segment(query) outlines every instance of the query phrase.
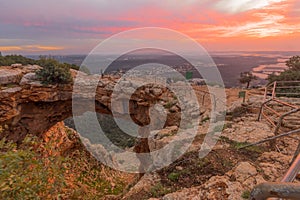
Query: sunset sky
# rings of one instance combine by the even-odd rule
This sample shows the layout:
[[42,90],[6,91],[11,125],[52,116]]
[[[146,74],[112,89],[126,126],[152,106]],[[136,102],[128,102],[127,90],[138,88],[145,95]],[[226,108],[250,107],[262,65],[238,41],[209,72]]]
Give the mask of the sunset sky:
[[300,51],[300,1],[294,0],[150,0],[50,0],[0,0],[0,51],[5,54],[15,53],[28,54],[87,54],[101,41],[121,31],[145,27],[160,27],[172,29],[183,33],[194,39],[209,51]]

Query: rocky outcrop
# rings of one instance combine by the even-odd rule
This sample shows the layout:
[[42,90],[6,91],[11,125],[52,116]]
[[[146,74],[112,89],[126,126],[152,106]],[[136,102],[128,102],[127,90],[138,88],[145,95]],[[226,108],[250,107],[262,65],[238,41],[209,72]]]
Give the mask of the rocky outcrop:
[[185,189],[184,190],[169,194],[162,197],[162,200],[176,200],[183,199],[204,200],[202,199],[213,200],[226,199],[231,200],[244,199],[240,196],[243,192],[251,190],[255,185],[261,183],[265,181],[263,177],[258,172],[255,166],[248,162],[241,162],[233,169],[228,172],[223,176],[213,176],[206,182],[203,185],[191,188]]
[[[151,196],[159,196],[156,198],[151,198],[148,200],[172,200],[191,199],[195,200],[228,199],[232,200],[248,198],[253,187],[261,183],[269,181],[279,181],[288,169],[293,154],[286,155],[282,152],[271,151],[265,143],[261,146],[253,147],[253,149],[237,150],[237,145],[246,142],[256,142],[274,135],[269,125],[263,121],[257,122],[257,106],[249,102],[253,109],[234,119],[234,121],[227,121],[221,136],[230,139],[227,142],[219,141],[213,150],[224,149],[236,149],[232,154],[241,154],[239,161],[230,167],[230,170],[218,175],[210,176],[207,179],[186,188],[186,184],[181,184],[180,180],[184,182],[184,176],[179,180],[173,182],[169,181],[166,185],[164,182],[166,178],[161,173],[161,182],[156,184],[166,188],[161,189],[162,192],[171,193],[164,195],[155,195],[151,194],[145,195],[145,200]],[[150,148],[152,150],[161,149],[168,141],[176,139],[176,131],[177,127],[173,126],[151,133]],[[180,173],[188,168],[186,167],[177,166],[174,168],[167,168],[168,174],[172,172]],[[196,136],[196,140],[207,133],[207,129],[204,124],[198,131],[198,135]],[[231,158],[230,154],[224,154],[220,161],[224,158]],[[178,190],[169,190],[173,185],[169,185],[172,182]],[[202,138],[196,146],[201,146]],[[290,148],[295,148],[298,144],[293,144]],[[193,149],[198,150],[195,146]],[[186,181],[192,181],[190,179]]]
[[17,65],[13,65],[10,67],[1,67],[0,70],[0,87],[1,85],[14,84],[19,84],[20,80],[22,79],[23,75],[28,73],[33,72],[40,68],[39,66],[35,65],[21,66]]
[[[73,115],[72,106],[82,108],[82,112],[91,111],[95,110],[100,113],[111,114],[111,100],[114,89],[114,99],[123,99],[122,95],[133,93],[130,97],[129,110],[130,116],[137,124],[146,125],[150,123],[149,111],[152,106],[158,103],[166,113],[166,122],[163,126],[179,125],[181,108],[173,93],[167,88],[163,88],[154,84],[150,84],[145,87],[134,89],[134,83],[129,81],[122,81],[122,85],[115,86],[120,77],[106,76],[100,78],[94,75],[89,75],[73,70],[71,71],[74,78],[76,77],[76,88],[72,84],[62,85],[43,85],[36,79],[35,72],[40,66],[21,66],[16,67],[2,67],[1,78],[3,86],[0,91],[0,125],[4,130],[0,137],[7,137],[16,141],[21,140],[25,135],[29,133],[37,135],[44,132],[57,123]],[[118,117],[122,117],[126,111],[126,104],[118,103],[113,105]],[[196,113],[194,104],[186,103],[185,109],[187,109],[188,113]],[[87,102],[92,101],[95,97],[95,107],[89,108]],[[73,100],[77,98],[76,105],[72,105]],[[94,86],[97,85],[96,92],[92,92]],[[11,87],[4,86],[8,84],[15,84]],[[197,118],[196,114],[192,116]]]
[[[266,152],[259,157],[256,163],[248,162],[241,162],[237,164],[234,168],[222,176],[215,176],[211,177],[208,181],[199,186],[188,188],[168,194],[159,199],[166,200],[178,200],[182,199],[205,200],[212,200],[226,199],[230,200],[245,199],[247,195],[252,190],[254,186],[267,181],[279,181],[280,177],[284,174],[288,167],[291,156],[286,156],[281,154],[277,152]],[[245,198],[241,197],[245,194]]]
[[246,120],[247,117],[249,118],[253,117],[254,118],[257,116],[251,116],[247,115],[249,116],[240,118],[238,122],[234,123],[230,122],[227,123],[227,127],[229,125],[230,127],[225,129],[222,134],[223,137],[226,137],[233,141],[245,143],[244,142],[252,143],[260,141],[269,137],[275,136],[269,125],[267,124],[256,121],[252,121]]

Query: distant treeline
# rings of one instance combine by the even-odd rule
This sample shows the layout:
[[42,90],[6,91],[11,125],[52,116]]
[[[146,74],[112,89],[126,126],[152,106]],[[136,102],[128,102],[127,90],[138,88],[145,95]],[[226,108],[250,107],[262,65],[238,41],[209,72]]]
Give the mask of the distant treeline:
[[[54,59],[50,56],[46,57],[47,56],[40,56],[38,60],[32,59],[19,55],[11,55],[1,56],[0,54],[0,66],[10,66],[10,65],[18,63],[24,65],[39,65],[43,67],[47,62],[52,63],[60,63]],[[77,70],[79,70],[79,66],[78,66],[74,64],[62,63],[63,64],[68,67]]]

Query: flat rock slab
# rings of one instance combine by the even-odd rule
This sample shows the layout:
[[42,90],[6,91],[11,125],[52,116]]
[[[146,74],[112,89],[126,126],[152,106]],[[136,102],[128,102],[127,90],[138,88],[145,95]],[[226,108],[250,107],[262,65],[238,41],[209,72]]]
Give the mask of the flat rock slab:
[[11,84],[18,84],[20,81],[22,77],[22,72],[20,70],[8,69],[0,69],[0,85]]

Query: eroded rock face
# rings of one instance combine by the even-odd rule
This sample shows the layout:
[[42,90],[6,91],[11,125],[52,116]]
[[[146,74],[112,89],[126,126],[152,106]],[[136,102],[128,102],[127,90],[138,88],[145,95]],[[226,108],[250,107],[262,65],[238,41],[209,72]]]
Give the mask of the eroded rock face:
[[[63,122],[58,122],[58,123],[51,127],[49,130],[42,134],[43,143],[40,145],[47,144],[51,144],[52,149],[50,150],[52,151],[44,152],[45,154],[58,155],[66,155],[71,152],[72,152],[73,149],[79,149],[84,147],[80,146],[78,142],[79,140],[78,134],[73,130],[65,126]],[[73,133],[68,135],[68,131]],[[69,138],[72,137],[74,138]]]
[[[43,133],[55,124],[71,116],[72,116],[72,100],[77,99],[75,107],[82,108],[82,112],[91,111],[95,110],[100,113],[111,114],[111,101],[113,90],[118,89],[114,87],[118,80],[118,78],[111,76],[106,76],[101,78],[95,75],[87,75],[81,72],[71,70],[73,77],[76,78],[76,88],[72,84],[64,85],[43,85],[36,79],[35,72],[40,66],[23,66],[21,67],[3,67],[1,73],[0,82],[3,84],[15,84],[15,87],[5,87],[0,89],[0,124],[4,129],[0,138],[7,137],[16,141],[21,140],[29,133],[37,135]],[[165,126],[178,126],[180,122],[180,113],[174,112],[167,106],[172,100],[173,108],[176,104],[176,111],[181,111],[177,101],[169,90],[156,85],[148,85],[148,87],[135,89],[131,87],[133,84],[127,81],[124,86],[119,87],[119,92],[114,91],[115,99],[121,99],[123,94],[134,93],[130,96],[129,111],[132,120],[141,125],[146,125],[150,123],[149,112],[149,108],[153,105],[160,103],[167,114]],[[123,117],[125,111],[124,104],[114,105],[118,116]],[[86,107],[93,97],[95,100],[95,107]],[[193,104],[186,108],[192,112],[194,108]],[[97,86],[96,92],[90,92],[95,90],[94,89],[95,82]]]

